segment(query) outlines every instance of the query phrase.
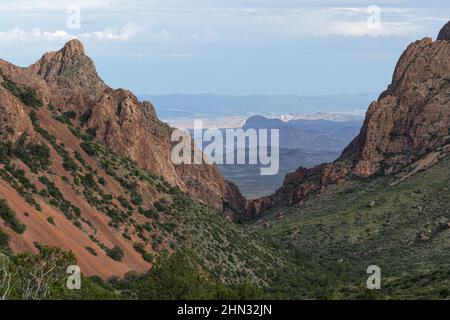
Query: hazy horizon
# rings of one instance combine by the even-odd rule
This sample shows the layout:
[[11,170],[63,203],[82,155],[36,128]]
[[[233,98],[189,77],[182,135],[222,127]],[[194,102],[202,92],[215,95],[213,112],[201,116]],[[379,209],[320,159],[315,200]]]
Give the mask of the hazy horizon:
[[234,127],[239,126],[249,117],[255,115],[261,115],[269,117],[279,118],[284,115],[295,114],[313,115],[319,113],[329,113],[358,114],[363,117],[370,103],[378,98],[379,93],[365,93],[367,94],[315,95],[227,95],[205,94],[178,94],[156,95],[138,95],[139,99],[152,102],[159,118],[177,128],[189,128],[193,123],[193,119],[203,119],[206,125],[213,127]]

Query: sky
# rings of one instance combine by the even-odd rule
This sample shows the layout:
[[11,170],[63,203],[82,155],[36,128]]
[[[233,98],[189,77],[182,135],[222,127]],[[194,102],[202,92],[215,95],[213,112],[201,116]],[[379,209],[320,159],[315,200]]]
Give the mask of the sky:
[[370,93],[383,91],[390,81],[396,63],[400,55],[409,43],[427,36],[435,38],[440,28],[450,19],[450,1],[414,1],[392,0],[388,1],[274,0],[81,0],[77,1],[57,0],[0,0],[0,57],[21,66],[26,66],[34,62],[45,52],[59,49],[68,40],[76,37],[84,43],[88,54],[94,61],[101,76],[110,86],[131,89],[137,94],[202,93],[247,95],[252,94],[304,94],[311,95]]

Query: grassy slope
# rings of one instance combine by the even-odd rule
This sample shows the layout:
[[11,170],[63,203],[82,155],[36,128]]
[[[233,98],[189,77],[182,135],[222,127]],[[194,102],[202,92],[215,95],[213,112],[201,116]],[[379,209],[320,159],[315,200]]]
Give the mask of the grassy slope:
[[[448,274],[450,262],[450,230],[444,228],[442,224],[450,222],[450,210],[448,206],[450,199],[450,193],[447,188],[450,187],[450,158],[447,157],[430,169],[422,172],[394,186],[390,186],[393,177],[379,177],[366,181],[348,181],[341,185],[331,188],[326,192],[306,202],[303,208],[296,207],[276,209],[255,224],[259,226],[267,225],[259,231],[263,236],[272,238],[279,242],[294,248],[299,248],[313,257],[331,262],[331,265],[346,264],[346,271],[349,277],[338,286],[342,289],[324,288],[324,294],[330,294],[334,297],[366,297],[362,289],[368,276],[365,272],[368,266],[374,264],[381,267],[385,287],[381,294],[370,293],[367,297],[387,298],[392,297],[412,298],[417,297],[448,297]],[[367,204],[371,201],[376,201],[376,206],[370,209]],[[421,234],[429,239],[425,240],[419,239]]]

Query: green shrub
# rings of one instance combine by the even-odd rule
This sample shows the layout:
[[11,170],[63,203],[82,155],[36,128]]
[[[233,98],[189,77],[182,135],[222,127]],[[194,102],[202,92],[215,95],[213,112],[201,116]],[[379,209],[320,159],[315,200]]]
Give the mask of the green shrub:
[[143,226],[143,228],[149,232],[151,232],[153,229],[152,225],[148,222],[146,222]]
[[46,191],[41,190],[39,193],[42,197],[48,197],[49,196],[53,198],[49,200],[49,204],[56,207],[60,209],[62,213],[66,216],[66,218],[73,220],[75,216],[79,217],[80,213],[80,210],[65,199],[63,195],[54,182],[50,181],[46,176],[39,177],[39,181],[45,185],[46,185],[47,189]]
[[81,209],[75,206],[72,206],[72,209],[76,216],[79,216],[77,217],[81,216]]
[[66,124],[72,126],[72,121],[70,120],[75,120],[77,116],[76,112],[74,111],[68,111],[63,113],[55,119]]
[[142,195],[141,195],[136,192],[132,192],[131,195],[131,202],[135,205],[139,205],[143,203],[143,199]]
[[124,252],[120,247],[116,246],[115,245],[112,249],[108,249],[107,247],[106,252],[107,256],[108,256],[112,259],[120,262],[124,256]]
[[0,253],[9,251],[9,236],[0,229]]
[[95,156],[96,155],[98,150],[95,145],[94,143],[88,142],[82,142],[80,145],[80,146],[87,154],[91,156]]
[[63,159],[63,166],[66,171],[75,172],[78,170],[78,166],[76,164],[70,157],[71,156],[65,156]]
[[153,262],[153,255],[152,255],[145,250],[145,245],[141,243],[135,243],[134,246],[135,251],[141,254],[142,258],[146,261],[150,263]]
[[95,181],[94,176],[90,173],[88,173],[83,176],[81,176],[81,182],[85,188],[89,189],[98,190],[99,190],[99,188]]
[[106,186],[106,184],[107,184],[105,179],[103,177],[99,177],[98,180],[99,184],[104,185],[102,186]]
[[15,169],[17,168],[13,165],[6,165],[5,168],[21,185],[24,188],[31,191],[33,193],[37,193],[37,189],[35,185],[27,178],[24,171],[20,169]]
[[168,232],[170,233],[174,231],[176,229],[176,225],[173,223],[165,223],[161,225],[163,229],[164,229]]
[[51,224],[55,226],[56,226],[55,219],[54,218],[50,216],[50,217],[47,218],[47,221]]
[[11,142],[7,142],[5,143],[1,143],[0,146],[0,162],[4,164],[8,164],[9,162],[9,158],[12,156],[13,152],[13,147]]
[[109,281],[115,289],[125,292],[123,294],[140,299],[158,300],[213,299],[254,299],[261,298],[261,292],[256,289],[233,289],[213,280],[211,276],[202,270],[202,268],[190,258],[188,253],[176,253],[170,257],[164,256],[159,258],[151,271],[143,275],[127,274],[124,280]]
[[22,234],[25,230],[26,229],[25,225],[20,222],[17,218],[15,212],[11,210],[7,203],[5,199],[0,199],[0,218],[2,218],[7,226],[8,226],[15,232],[19,234]]
[[22,135],[12,151],[13,155],[19,159],[29,167],[32,172],[36,173],[40,170],[47,170],[50,164],[50,149],[45,144],[41,144],[25,143],[26,135]]
[[47,191],[49,195],[58,200],[64,199],[62,194],[55,184],[51,181],[45,176],[42,176],[38,178],[40,182],[47,186]]
[[152,256],[150,253],[146,252],[142,254],[142,258],[146,261],[150,263],[152,263],[154,260],[153,254]]
[[86,249],[88,252],[95,256],[99,255],[97,254],[96,250],[91,247],[87,246]]
[[128,234],[124,232],[125,233],[122,233],[123,238],[128,239],[126,240],[131,240],[131,238]]
[[132,210],[132,206],[131,205],[124,197],[120,196],[118,198],[119,203],[120,201],[121,206],[127,209],[128,209]]
[[152,208],[146,210],[142,210],[138,211],[146,217],[150,219],[159,220],[159,215],[157,211]]

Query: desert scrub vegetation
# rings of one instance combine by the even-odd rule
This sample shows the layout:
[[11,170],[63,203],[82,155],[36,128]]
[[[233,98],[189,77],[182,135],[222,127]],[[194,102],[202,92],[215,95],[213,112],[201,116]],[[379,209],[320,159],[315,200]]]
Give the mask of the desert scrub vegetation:
[[12,155],[16,157],[29,167],[32,172],[36,173],[41,170],[46,171],[50,164],[49,158],[50,156],[50,149],[44,144],[35,144],[26,142],[26,136],[25,134],[21,136],[12,150]]
[[34,195],[37,191],[36,186],[29,181],[25,175],[24,171],[20,169],[16,169],[15,165],[6,165],[4,168],[0,169],[0,178],[9,183],[24,199],[27,203],[35,207],[36,210],[41,211],[41,208],[38,202],[35,200]]
[[87,246],[85,249],[91,254],[94,256],[98,256],[98,254],[94,248]]
[[[167,183],[160,178],[140,168],[135,161],[128,158],[117,155],[116,153],[109,148],[93,140],[91,136],[85,134],[81,136],[84,141],[80,143],[80,147],[89,155],[94,157],[102,169],[110,176],[120,183],[123,188],[130,192],[135,192],[135,185],[131,179],[137,179],[144,182],[148,182],[153,185],[161,184],[164,191],[167,191]],[[139,202],[139,198],[135,199]]]
[[136,252],[137,252],[141,255],[144,260],[150,263],[152,263],[154,259],[153,255],[152,255],[146,251],[145,246],[143,243],[135,243],[133,246]]
[[25,230],[26,229],[25,225],[20,222],[17,217],[15,212],[9,207],[5,199],[0,199],[0,218],[2,218],[5,224],[9,227],[15,232],[19,234],[22,234]]
[[120,262],[124,256],[124,251],[118,246],[114,246],[113,248],[109,249],[106,250],[106,252],[107,256],[116,261]]
[[47,221],[54,226],[56,226],[56,223],[54,217],[51,216],[47,218]]
[[[30,88],[23,87],[8,79],[4,79],[4,81],[2,85],[21,101],[21,102],[30,107],[37,108],[41,107],[43,105],[42,101],[38,98],[35,90]],[[4,75],[3,78],[5,78]]]
[[70,220],[74,220],[81,217],[81,210],[77,207],[73,205],[70,201],[66,200],[64,196],[54,182],[50,180],[47,176],[40,176],[39,180],[42,184],[46,186],[46,189],[42,189],[39,193],[41,197],[48,200],[49,204],[53,205],[54,207],[59,208],[66,218]]
[[31,169],[30,171],[35,172],[48,169],[49,163],[49,156],[48,151],[45,145],[35,145],[30,143],[26,144],[21,138],[18,143],[14,145],[10,142],[0,143],[0,161],[4,166],[0,170],[0,177],[11,185],[26,201],[28,203],[33,206],[39,211],[42,209],[33,196],[37,193],[37,188],[27,177],[24,170],[18,168],[14,162],[16,158],[20,160]]
[[[77,171],[80,170],[78,166],[72,158],[69,152],[65,148],[64,144],[58,144],[56,137],[52,135],[40,126],[36,113],[35,114],[34,109],[30,114],[30,118],[34,127],[35,131],[39,133],[42,137],[50,143],[53,148],[63,160],[63,166],[65,170],[69,172],[74,176]],[[49,154],[49,150],[48,151]]]
[[60,110],[58,110],[52,112],[54,119],[68,125],[73,127],[73,125],[72,121],[76,119],[77,117],[77,113],[74,111],[68,111],[64,112]]
[[255,286],[242,282],[234,286],[227,286],[219,281],[207,271],[201,267],[195,254],[191,252],[179,252],[171,256],[163,255],[156,260],[155,265],[148,273],[139,275],[135,273],[128,273],[123,280],[116,278],[109,279],[109,283],[113,288],[122,292],[124,298],[136,298],[144,300],[170,300],[193,299],[257,299],[265,298],[267,295],[260,289]]
[[9,246],[9,237],[0,227],[0,254],[3,253],[7,253],[10,251]]
[[28,166],[33,173],[37,173],[37,172],[42,170],[47,171],[50,164],[49,156],[50,158],[50,149],[44,144],[35,144],[27,141],[27,135],[23,134],[14,145],[10,142],[5,142],[0,144],[0,154],[1,158],[0,162],[5,164],[9,164],[11,158],[17,158],[21,160],[24,164]]
[[22,254],[11,256],[0,255],[0,279],[7,277],[11,279],[8,286],[0,286],[0,295],[7,300],[62,300],[66,299],[75,300],[81,299],[88,300],[137,299],[149,300],[196,299],[264,299],[270,296],[257,287],[246,282],[242,282],[234,286],[225,285],[198,264],[198,259],[193,252],[178,253],[171,256],[164,255],[157,259],[151,271],[141,274],[130,272],[122,279],[114,277],[104,281],[97,277],[91,277],[81,276],[81,290],[70,290],[66,288],[67,275],[66,271],[68,266],[77,264],[75,256],[58,248],[39,246],[39,254]]
[[[301,249],[311,254],[324,265],[333,266],[332,261],[344,261],[334,265],[347,265],[346,270],[336,274],[348,273],[348,277],[340,285],[350,287],[336,293],[340,297],[353,295],[352,290],[357,294],[361,278],[361,272],[374,263],[382,267],[385,278],[392,278],[392,292],[383,292],[382,297],[392,297],[396,295],[395,291],[400,291],[407,278],[415,279],[419,282],[428,283],[423,277],[433,269],[450,270],[448,263],[450,259],[447,246],[450,236],[448,204],[450,200],[449,186],[450,176],[450,160],[448,156],[428,170],[419,172],[405,180],[399,181],[404,172],[394,175],[348,181],[340,185],[331,187],[319,196],[306,201],[300,210],[297,206],[274,209],[268,212],[261,220],[257,221],[258,233],[278,244],[281,250]],[[432,288],[433,283],[424,290],[415,287],[419,297],[438,297],[440,293]],[[321,292],[333,295],[333,290],[330,286]],[[284,219],[278,219],[279,211],[283,211]],[[377,204],[373,207],[367,205],[372,201]],[[408,293],[410,298],[414,289],[410,288]],[[262,228],[265,224],[270,224],[270,228]]]

